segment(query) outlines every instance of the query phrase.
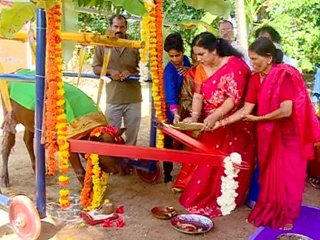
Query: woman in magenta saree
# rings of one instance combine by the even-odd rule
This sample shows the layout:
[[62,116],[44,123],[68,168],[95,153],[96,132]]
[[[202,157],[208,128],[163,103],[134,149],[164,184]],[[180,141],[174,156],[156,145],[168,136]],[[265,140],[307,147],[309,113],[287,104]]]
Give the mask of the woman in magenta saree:
[[[196,70],[195,79],[195,92],[192,104],[192,118],[185,120],[188,122],[196,122],[202,110],[205,116],[204,123],[206,130],[211,130],[216,121],[235,112],[242,106],[244,93],[250,74],[250,70],[246,64],[239,56],[237,52],[227,43],[223,40],[216,37],[210,33],[202,33],[195,38],[193,45],[193,49],[200,63]],[[185,184],[184,190],[180,197],[180,202],[189,212],[201,214],[210,217],[215,217],[224,215],[217,200],[222,194],[222,178],[225,176],[224,167],[214,167],[207,165],[201,165],[193,166],[185,163],[178,177],[177,182],[189,173],[189,178],[183,179]],[[241,170],[235,179],[237,187],[234,190],[234,194],[231,199],[232,210],[238,205],[243,203],[248,188],[254,161],[254,144],[252,124],[247,122],[238,122],[227,127],[218,129],[214,131],[204,131],[199,138],[199,141],[214,149],[220,150],[228,154],[235,152],[239,153],[244,161],[250,165],[250,170]]]
[[[237,121],[244,116],[244,120],[257,122],[258,155],[260,172],[259,176],[260,192],[257,201],[247,220],[257,226],[265,226],[284,229],[290,229],[295,220],[299,215],[305,184],[307,164],[307,160],[314,158],[314,145],[319,139],[320,130],[318,121],[302,76],[295,68],[285,64],[277,64],[276,51],[274,44],[268,39],[261,37],[249,46],[249,55],[255,72],[250,81],[244,107],[229,118],[216,123],[216,125],[223,125]],[[257,104],[257,116],[249,115],[253,109]]]

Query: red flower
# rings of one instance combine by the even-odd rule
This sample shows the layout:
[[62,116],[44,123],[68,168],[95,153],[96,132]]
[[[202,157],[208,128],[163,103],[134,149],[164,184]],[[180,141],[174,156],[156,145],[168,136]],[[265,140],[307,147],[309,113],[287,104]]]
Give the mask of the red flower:
[[125,213],[124,212],[124,206],[120,205],[122,206],[120,206],[116,209],[116,213],[121,214]]

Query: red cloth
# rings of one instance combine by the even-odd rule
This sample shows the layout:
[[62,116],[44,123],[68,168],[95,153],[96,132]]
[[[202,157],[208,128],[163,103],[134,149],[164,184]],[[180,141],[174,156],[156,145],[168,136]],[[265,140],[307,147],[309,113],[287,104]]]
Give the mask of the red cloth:
[[[212,217],[221,216],[220,206],[217,203],[217,198],[222,195],[221,188],[221,177],[225,175],[223,167],[214,167],[206,165],[191,166],[185,163],[181,171],[185,177],[189,172],[190,179],[187,179],[186,187],[180,197],[180,202],[190,213],[196,213]],[[229,154],[233,152],[237,152],[242,156],[242,160],[247,162],[253,167],[248,171],[241,170],[238,177],[235,180],[239,182],[239,187],[237,190],[238,196],[236,199],[236,205],[242,204],[245,199],[249,184],[254,163],[254,150],[253,127],[251,123],[239,121],[238,122],[216,130],[212,132],[205,132],[201,134],[199,140],[211,148],[221,150]],[[228,63],[221,68],[210,77],[205,79],[201,87],[205,102],[204,107],[206,115],[212,110],[217,109],[229,96],[235,100],[236,105],[229,114],[233,113],[242,106],[243,95],[247,81],[250,75],[250,70],[242,60],[235,57],[230,57]],[[181,177],[179,174],[177,182]]]
[[[281,101],[289,96],[293,101],[293,111],[291,117],[275,120],[258,122],[257,128],[258,150],[259,167],[260,167],[259,183],[261,188],[258,200],[253,210],[249,215],[248,220],[256,226],[267,226],[275,228],[281,228],[288,224],[292,224],[299,214],[300,206],[302,202],[302,196],[304,191],[306,174],[307,159],[313,159],[313,146],[315,142],[319,140],[320,128],[307,90],[301,75],[295,68],[285,64],[274,65],[266,77],[258,90],[257,96],[258,114],[260,116],[267,114],[279,108]],[[286,86],[292,88],[293,95],[282,93],[291,90],[283,88]],[[257,74],[252,77],[251,81],[257,81]],[[290,79],[291,84],[287,82]]]
[[[245,101],[250,103],[255,104],[257,103],[258,95],[259,95],[262,83],[261,83],[259,74],[254,74],[250,79]],[[288,78],[283,79],[280,89],[279,97],[280,99],[280,103],[287,100],[293,100],[294,93],[293,91],[292,80]]]

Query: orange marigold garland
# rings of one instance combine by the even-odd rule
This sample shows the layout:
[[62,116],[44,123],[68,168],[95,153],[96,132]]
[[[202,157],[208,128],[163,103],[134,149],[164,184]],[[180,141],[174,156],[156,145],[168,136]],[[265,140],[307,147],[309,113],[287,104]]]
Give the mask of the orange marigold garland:
[[55,128],[57,121],[57,114],[56,107],[57,97],[56,93],[58,90],[58,84],[56,78],[58,71],[56,64],[55,57],[56,45],[59,44],[59,38],[56,38],[56,30],[57,20],[55,15],[56,13],[56,6],[54,6],[49,10],[47,12],[47,28],[46,37],[47,41],[46,78],[46,85],[47,87],[46,92],[45,109],[46,107],[45,116],[45,138],[46,146],[48,153],[48,175],[52,176],[55,175],[56,165],[55,154],[57,150],[56,140],[55,142],[56,136]]
[[92,171],[93,167],[91,158],[90,157],[91,154],[87,154],[89,153],[85,154],[85,159],[87,159],[86,171],[83,188],[81,192],[81,200],[80,204],[85,207],[91,206],[90,205],[92,201],[91,181]]
[[59,184],[61,188],[59,192],[59,201],[61,208],[67,208],[70,206],[69,195],[69,191],[67,187],[69,183],[69,178],[67,175],[69,167],[69,144],[67,140],[67,121],[64,109],[65,100],[64,99],[64,84],[62,78],[62,60],[61,31],[61,1],[57,0],[56,5],[47,11],[47,70],[46,79],[47,83],[46,100],[45,104],[46,108],[45,122],[46,132],[46,144],[49,154],[48,158],[49,164],[48,175],[54,175],[56,169],[55,152],[58,151],[59,165],[59,170],[60,174],[59,178]]
[[[153,4],[150,14],[150,23],[149,27],[150,37],[150,45],[149,43],[150,51],[150,62],[152,81],[152,91],[156,116],[159,121],[166,121],[166,110],[164,98],[163,73],[163,59],[162,61],[163,53],[163,41],[162,22],[163,24],[162,15],[162,1],[157,1],[155,6]],[[164,146],[163,139],[164,141],[164,136],[161,130],[157,129],[157,147],[161,148]]]

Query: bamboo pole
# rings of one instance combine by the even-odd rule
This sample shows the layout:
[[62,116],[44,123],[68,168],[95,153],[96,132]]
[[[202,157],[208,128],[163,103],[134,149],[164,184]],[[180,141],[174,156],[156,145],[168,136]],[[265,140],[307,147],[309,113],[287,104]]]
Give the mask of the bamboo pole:
[[[98,34],[88,33],[80,33],[62,32],[61,35],[61,39],[65,41],[77,41],[79,44],[84,45],[91,45],[96,46],[100,45],[107,46],[124,47],[131,48],[135,48],[139,49],[144,47],[144,42],[140,41],[134,40],[121,39],[116,37],[111,34],[102,35]],[[13,40],[25,42],[28,41],[28,33],[26,32],[18,32],[18,33],[14,35],[14,37],[10,39]],[[0,35],[0,39],[8,39],[1,35]]]
[[[2,103],[5,107],[8,113],[12,112],[12,107],[10,99],[9,89],[8,86],[8,82],[6,81],[0,81],[0,91]],[[2,66],[0,63],[0,73],[3,73],[4,71]]]
[[111,50],[109,48],[103,59],[103,64],[101,70],[99,81],[99,84],[97,98],[97,105],[101,104],[100,103],[102,93],[102,89],[104,85],[105,81],[102,79],[106,76],[107,72],[107,69],[109,62],[111,54]]

